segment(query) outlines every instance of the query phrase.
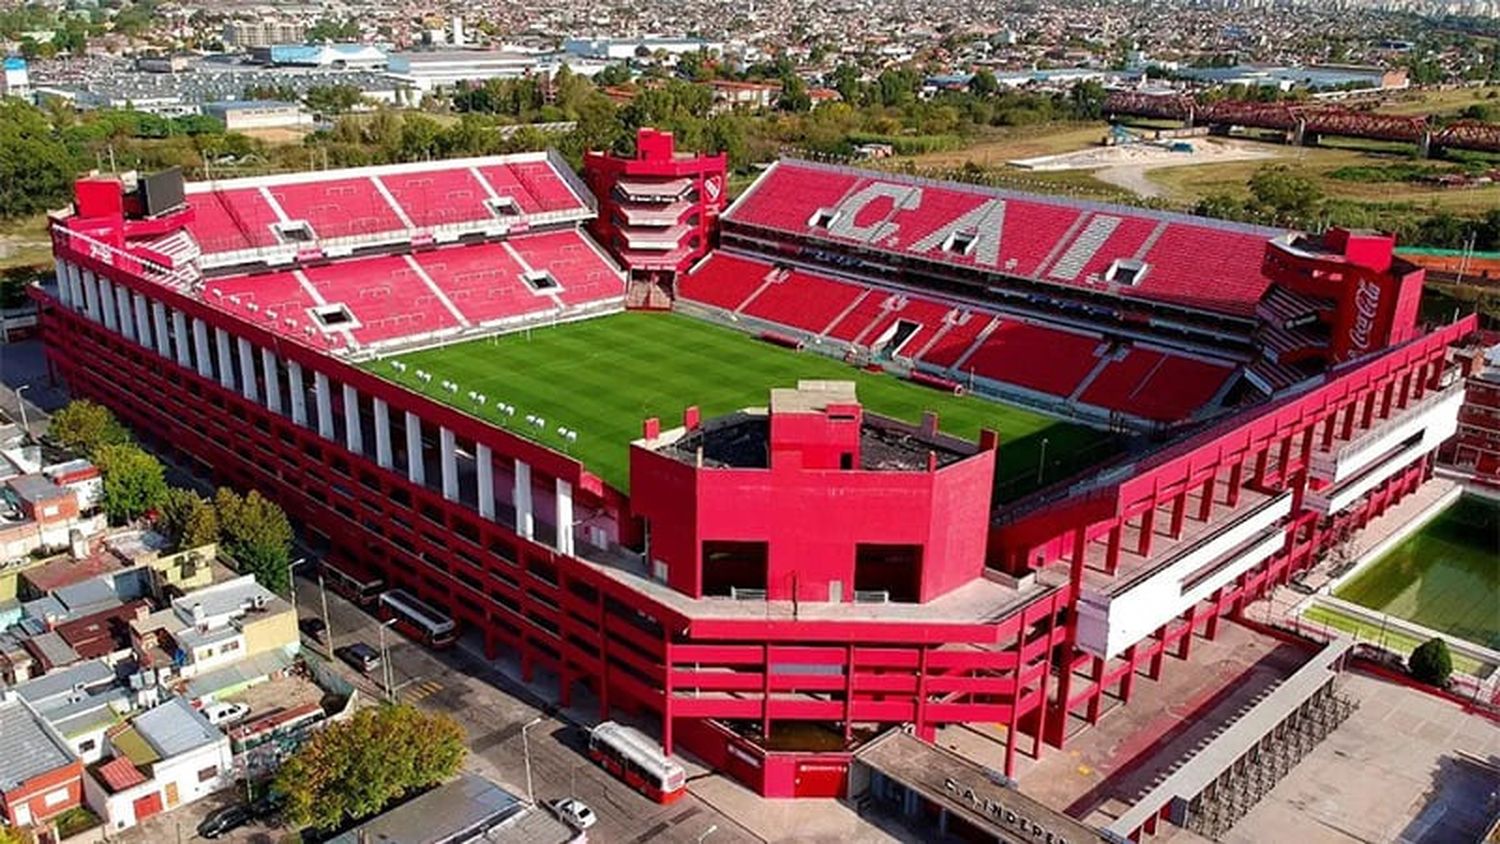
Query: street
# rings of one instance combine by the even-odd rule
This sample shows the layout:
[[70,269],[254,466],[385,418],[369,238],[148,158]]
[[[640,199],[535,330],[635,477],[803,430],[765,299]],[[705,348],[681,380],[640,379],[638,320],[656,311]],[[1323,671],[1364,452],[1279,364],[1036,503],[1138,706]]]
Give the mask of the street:
[[[389,630],[386,637],[397,700],[453,716],[467,731],[471,753],[468,767],[494,779],[519,796],[526,797],[526,750],[529,745],[533,791],[537,802],[574,795],[594,809],[600,820],[589,832],[590,840],[606,842],[747,842],[760,840],[691,793],[669,806],[658,805],[607,773],[586,757],[584,730],[526,701],[534,697],[490,663],[465,649],[466,641],[448,652],[434,652]],[[361,641],[379,648],[379,621],[342,597],[328,591],[329,626],[335,648]],[[300,574],[296,585],[301,616],[322,616],[318,584],[310,571]],[[370,699],[380,699],[380,670],[365,677],[335,658],[340,670]],[[304,648],[322,653],[322,647],[304,640]],[[521,728],[536,719],[527,729],[524,743]]]

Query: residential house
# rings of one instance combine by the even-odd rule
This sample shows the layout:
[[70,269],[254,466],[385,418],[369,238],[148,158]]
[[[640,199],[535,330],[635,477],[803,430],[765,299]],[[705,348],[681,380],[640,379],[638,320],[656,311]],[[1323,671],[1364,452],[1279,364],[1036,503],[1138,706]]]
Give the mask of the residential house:
[[23,699],[11,692],[0,695],[0,818],[11,825],[21,827],[37,825],[81,803],[82,796],[82,764],[46,721]]
[[172,664],[183,678],[191,678],[246,658],[277,651],[293,655],[301,646],[295,613],[288,602],[256,583],[253,576],[247,575],[200,589],[174,599],[168,608],[131,623],[137,657],[143,666]]
[[108,732],[109,755],[90,767],[83,784],[87,802],[112,833],[135,825],[154,815],[194,801],[232,784],[234,774],[233,759],[228,738],[180,696],[146,711]]

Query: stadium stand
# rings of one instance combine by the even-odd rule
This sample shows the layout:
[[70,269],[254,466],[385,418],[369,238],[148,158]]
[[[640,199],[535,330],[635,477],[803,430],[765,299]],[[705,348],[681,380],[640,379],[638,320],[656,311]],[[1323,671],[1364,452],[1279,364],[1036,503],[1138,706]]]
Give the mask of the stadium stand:
[[284,184],[267,187],[261,193],[269,195],[291,221],[307,221],[317,239],[337,238],[403,229],[407,227],[369,178],[348,178],[330,181]]
[[292,271],[256,275],[248,275],[214,279],[206,284],[204,300],[224,310],[259,323],[282,334],[297,335],[309,322],[308,310],[317,304]]
[[524,281],[522,267],[501,244],[484,243],[415,254],[415,260],[462,314],[474,324],[510,319],[553,308],[555,304],[550,297],[533,292]]
[[1109,362],[1082,392],[1080,400],[1086,403],[1117,410],[1157,421],[1172,422],[1184,419],[1209,401],[1219,390],[1233,371],[1230,367],[1137,347],[1118,360]]
[[231,191],[213,191],[188,196],[187,200],[194,213],[194,218],[188,228],[201,249],[208,253],[225,252],[272,246],[280,242],[272,228],[280,219],[256,189],[242,189]]
[[360,325],[351,332],[357,341],[366,345],[397,338],[404,338],[460,326],[459,319],[445,307],[441,299],[403,256],[375,256],[307,268],[303,273],[329,306],[342,304]]
[[1003,320],[973,352],[961,368],[963,372],[1063,397],[1069,397],[1099,362],[1095,354],[1102,341],[1097,335],[1065,331],[1010,319]]
[[827,336],[848,342],[857,342],[868,334],[868,329],[885,315],[888,305],[895,295],[879,290],[872,290],[829,329]]
[[994,316],[987,312],[960,308],[955,311],[955,319],[937,336],[919,350],[918,358],[924,363],[943,368],[953,367],[983,331],[994,320]]
[[527,272],[542,270],[549,272],[559,285],[558,297],[565,306],[587,305],[615,297],[623,297],[625,285],[622,275],[586,238],[576,227],[552,232],[531,234],[507,240]]
[[583,207],[582,202],[546,162],[525,162],[496,164],[478,168],[478,172],[498,196],[513,198],[524,214],[533,214],[552,211],[574,210]]
[[678,297],[697,303],[731,311],[737,310],[749,295],[761,287],[774,268],[771,264],[723,252],[713,252],[694,271],[678,280]]
[[[929,300],[903,293],[897,300],[898,307],[888,312],[887,316],[865,335],[865,345],[874,348],[878,345],[890,344],[891,348],[875,348],[878,353],[901,354],[906,357],[911,357],[939,332],[945,324],[945,318],[955,309],[951,306],[939,304]],[[903,330],[903,323],[908,324],[905,328],[915,325],[915,330]]]
[[834,320],[868,289],[798,269],[778,274],[779,280],[765,286],[743,309],[744,314],[820,335]]
[[383,185],[416,226],[427,227],[493,220],[496,216],[485,204],[488,193],[468,168],[449,169],[387,174],[373,177]]

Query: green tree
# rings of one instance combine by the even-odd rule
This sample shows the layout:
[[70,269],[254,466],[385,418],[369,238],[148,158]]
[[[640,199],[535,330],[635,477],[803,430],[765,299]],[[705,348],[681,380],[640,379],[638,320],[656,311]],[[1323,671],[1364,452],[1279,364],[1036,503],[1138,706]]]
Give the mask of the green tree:
[[993,96],[999,92],[999,83],[993,71],[988,68],[980,68],[972,77],[968,86],[971,93],[981,97]]
[[242,497],[232,489],[220,487],[214,495],[214,508],[218,522],[222,548],[238,562],[241,573],[253,574],[261,585],[278,593],[286,593],[290,586],[289,566],[294,533],[282,508],[254,491]]
[[159,507],[166,497],[168,489],[165,481],[163,466],[156,458],[133,444],[111,444],[101,446],[94,451],[92,457],[102,476],[102,507],[112,524],[125,524]]
[[0,99],[0,218],[24,217],[64,205],[71,199],[72,181],[80,169],[66,146],[59,142],[42,111],[16,98]]
[[1322,192],[1315,182],[1308,178],[1297,174],[1283,164],[1258,169],[1248,182],[1249,189],[1256,202],[1267,210],[1273,222],[1284,225],[1301,225],[1310,220],[1315,214],[1323,198]]
[[791,74],[782,80],[782,90],[777,101],[777,108],[782,111],[799,112],[805,112],[811,110],[811,100],[805,81],[795,74]]
[[457,773],[466,753],[463,728],[447,714],[423,712],[407,704],[360,710],[349,720],[333,723],[313,735],[279,769],[273,788],[285,797],[285,815],[292,825],[331,829],[349,820],[367,817],[408,792],[433,785]]
[[1408,670],[1416,680],[1438,687],[1446,687],[1452,672],[1452,661],[1450,652],[1445,640],[1435,637],[1425,642],[1412,651],[1408,659]]
[[167,493],[161,505],[158,526],[180,551],[219,541],[219,530],[217,515],[213,507],[195,492],[186,489],[172,488]]
[[49,428],[49,436],[62,447],[78,454],[91,455],[104,446],[124,444],[131,441],[130,433],[116,418],[108,408],[87,399],[77,399],[70,402],[52,416]]

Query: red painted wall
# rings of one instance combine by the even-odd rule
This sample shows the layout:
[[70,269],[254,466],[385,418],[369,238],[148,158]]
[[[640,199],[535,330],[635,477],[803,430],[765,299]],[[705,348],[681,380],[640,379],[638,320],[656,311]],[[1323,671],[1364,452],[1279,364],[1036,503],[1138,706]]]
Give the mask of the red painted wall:
[[[45,820],[82,803],[82,762],[75,761],[70,764],[30,779],[10,791],[0,792],[0,812],[9,822],[14,823],[17,809],[23,805],[28,807],[33,822]],[[68,795],[67,799],[50,807],[45,802],[46,795],[62,788],[66,788]]]

